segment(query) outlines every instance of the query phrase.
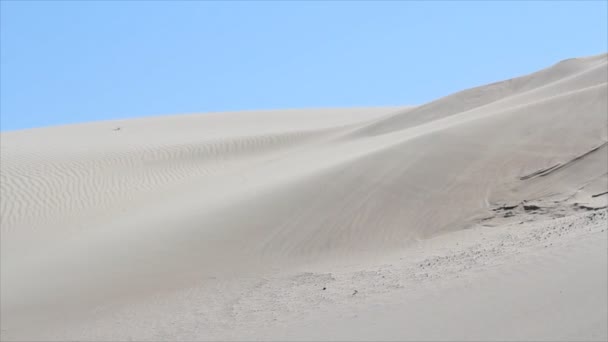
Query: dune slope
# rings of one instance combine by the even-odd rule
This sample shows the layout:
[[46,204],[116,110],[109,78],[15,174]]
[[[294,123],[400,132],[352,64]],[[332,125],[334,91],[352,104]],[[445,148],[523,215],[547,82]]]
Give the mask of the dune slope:
[[[273,328],[275,323],[299,308],[295,301],[276,303],[258,294],[270,278],[273,290],[281,291],[276,276],[314,268],[311,278],[294,278],[296,282],[329,282],[322,276],[352,263],[362,271],[385,259],[414,249],[424,241],[457,234],[470,227],[493,227],[499,230],[521,222],[525,226],[603,211],[608,197],[608,57],[603,55],[567,60],[533,74],[456,93],[416,107],[273,111],[191,115],[110,121],[0,133],[1,322],[3,339],[247,339],[255,336],[246,332],[262,323],[263,338],[296,338]],[[597,233],[607,217],[593,217],[593,229],[582,228],[567,236],[579,239],[585,231]],[[390,338],[407,339],[405,332],[390,330]],[[605,336],[605,326],[598,326],[596,338]],[[533,335],[515,337],[542,337],[542,331],[532,329]],[[286,315],[276,318],[269,313],[281,309]],[[313,314],[320,306],[299,307]],[[450,296],[446,301],[457,307],[461,302]],[[417,331],[411,338],[425,338],[424,332]],[[269,312],[268,316],[254,316],[253,311]],[[607,315],[600,305],[596,315]],[[603,248],[593,256],[606,255]],[[166,315],[150,314],[157,309]],[[248,303],[243,298],[259,298]]]

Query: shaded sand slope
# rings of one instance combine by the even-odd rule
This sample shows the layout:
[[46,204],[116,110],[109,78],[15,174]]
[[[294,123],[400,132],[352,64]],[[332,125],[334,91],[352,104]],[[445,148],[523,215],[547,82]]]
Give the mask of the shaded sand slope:
[[23,338],[94,316],[101,304],[144,303],[165,293],[204,285],[210,280],[262,276],[317,263],[384,257],[424,239],[481,224],[504,225],[514,216],[529,220],[558,218],[606,206],[608,182],[607,129],[608,119],[607,54],[564,61],[537,73],[460,92],[417,107],[251,112],[162,117],[103,122],[2,133],[0,175],[2,328],[4,336]]

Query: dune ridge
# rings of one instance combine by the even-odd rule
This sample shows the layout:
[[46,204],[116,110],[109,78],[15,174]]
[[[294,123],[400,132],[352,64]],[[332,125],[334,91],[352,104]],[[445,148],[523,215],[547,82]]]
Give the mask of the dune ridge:
[[[407,251],[426,241],[462,233],[468,227],[492,227],[502,231],[518,224],[547,227],[560,220],[592,216],[593,228],[572,230],[572,239],[601,231],[608,195],[608,54],[566,60],[535,73],[459,92],[419,106],[374,108],[268,111],[175,116],[109,121],[0,133],[0,175],[2,338],[29,340],[38,338],[71,339],[248,339],[247,330],[262,323],[258,337],[271,338],[291,336],[273,328],[276,316],[259,316],[253,321],[246,319],[259,305],[264,313],[277,309],[265,306],[272,294],[259,297],[259,288],[278,290],[276,276],[297,270],[324,269],[293,281],[306,284],[332,281],[331,269],[356,262],[365,265]],[[204,305],[195,309],[187,304],[175,304],[164,317],[152,319],[146,307],[167,303],[184,292]],[[256,301],[233,303],[245,293],[256,293]],[[174,316],[176,325],[145,331]],[[206,331],[195,330],[194,309]],[[132,329],[116,328],[128,315]],[[596,336],[605,337],[605,326],[595,324]],[[304,328],[289,325],[302,317],[283,323],[299,332]],[[319,306],[300,308],[311,314]],[[600,306],[599,319],[606,315]]]

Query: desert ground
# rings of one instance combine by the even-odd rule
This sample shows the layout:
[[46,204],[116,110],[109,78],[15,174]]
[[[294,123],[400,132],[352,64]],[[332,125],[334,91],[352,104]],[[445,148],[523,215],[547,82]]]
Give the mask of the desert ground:
[[397,107],[283,110],[178,115],[106,121],[4,132],[0,133],[0,249],[1,340],[157,341],[173,340],[608,340],[608,54],[566,60],[534,73],[458,92],[421,105]]

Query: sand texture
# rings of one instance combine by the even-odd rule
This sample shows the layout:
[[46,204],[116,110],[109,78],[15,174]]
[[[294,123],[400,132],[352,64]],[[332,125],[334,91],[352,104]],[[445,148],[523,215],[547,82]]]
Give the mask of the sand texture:
[[608,217],[608,58],[606,54],[566,60],[532,74],[458,92],[422,105],[406,107],[259,111],[184,115],[106,121],[0,133],[1,340],[570,340],[608,340]]

